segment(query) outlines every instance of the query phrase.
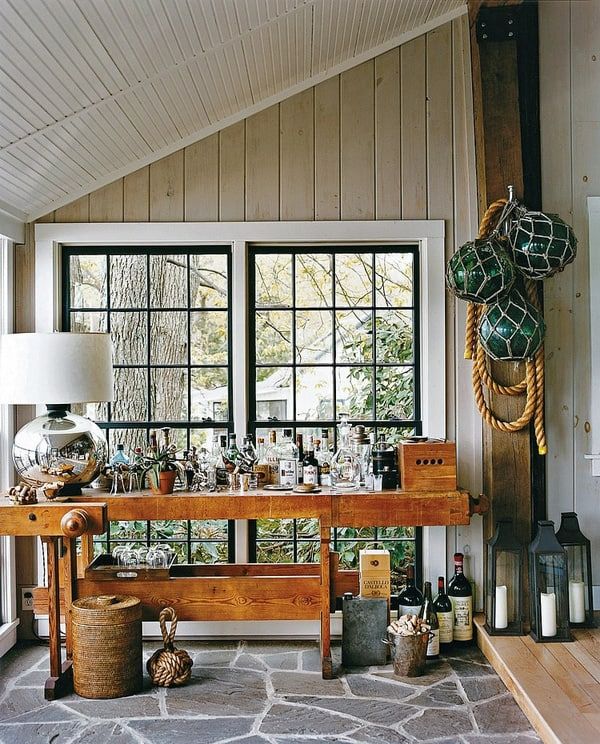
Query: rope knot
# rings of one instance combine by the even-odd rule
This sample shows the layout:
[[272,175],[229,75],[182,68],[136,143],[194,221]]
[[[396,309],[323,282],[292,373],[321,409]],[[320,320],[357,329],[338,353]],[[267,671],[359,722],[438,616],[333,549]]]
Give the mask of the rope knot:
[[[178,622],[175,610],[171,607],[166,607],[160,612],[159,621],[164,645],[164,649],[158,649],[150,658],[147,663],[147,669],[153,684],[165,687],[181,686],[187,683],[191,676],[193,662],[186,650],[177,650],[174,645],[174,639]],[[169,620],[171,624],[170,629],[167,633],[166,624]]]

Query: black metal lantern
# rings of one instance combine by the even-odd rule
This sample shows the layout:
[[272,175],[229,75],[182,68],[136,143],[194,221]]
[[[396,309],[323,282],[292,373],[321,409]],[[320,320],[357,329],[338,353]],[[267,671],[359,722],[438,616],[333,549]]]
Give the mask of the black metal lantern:
[[572,627],[594,627],[593,609],[593,588],[591,570],[591,556],[590,541],[581,533],[576,513],[572,512],[561,513],[561,524],[556,536],[560,544],[566,549],[568,562],[569,620]]
[[531,636],[537,642],[563,642],[572,640],[569,629],[568,579],[567,552],[558,541],[554,532],[554,523],[550,521],[538,521],[538,531],[529,548],[530,603],[531,607]]
[[522,614],[522,568],[524,560],[524,547],[515,539],[512,519],[503,519],[497,521],[495,535],[487,541],[486,602],[485,606],[486,618],[485,629],[491,635],[523,635]]

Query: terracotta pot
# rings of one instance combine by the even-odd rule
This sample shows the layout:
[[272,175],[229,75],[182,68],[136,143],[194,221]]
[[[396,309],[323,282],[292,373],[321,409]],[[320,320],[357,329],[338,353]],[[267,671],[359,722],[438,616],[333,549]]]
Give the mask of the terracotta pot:
[[176,471],[172,470],[167,471],[160,471],[158,474],[159,480],[158,485],[156,485],[152,476],[148,477],[152,493],[164,495],[173,493],[176,476]]

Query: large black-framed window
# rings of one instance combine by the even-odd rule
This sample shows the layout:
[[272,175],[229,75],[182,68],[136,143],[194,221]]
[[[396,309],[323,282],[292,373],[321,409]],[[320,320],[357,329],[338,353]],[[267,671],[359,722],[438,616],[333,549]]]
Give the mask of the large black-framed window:
[[[348,413],[353,424],[363,424],[368,431],[394,442],[409,434],[422,434],[420,382],[420,277],[418,245],[362,245],[250,246],[248,276],[250,360],[248,429],[266,440],[268,431],[289,427],[296,434],[319,436],[323,427],[329,429],[329,441],[336,447],[336,423],[341,412]],[[251,560],[314,560],[318,555],[318,534],[313,520],[272,521],[259,519],[251,525],[250,542]],[[361,530],[338,528],[332,534],[333,549],[340,549],[343,565],[355,566],[359,548],[374,544],[391,549],[397,572],[408,563],[420,563],[420,529],[402,527]]]
[[[232,333],[231,302],[231,250],[229,246],[107,247],[73,246],[62,249],[63,329],[81,332],[108,331],[113,339],[115,384],[113,403],[88,406],[81,412],[93,418],[106,433],[111,453],[119,442],[129,451],[139,446],[145,449],[151,429],[170,428],[172,440],[179,450],[211,445],[213,434],[233,431],[231,361]],[[128,542],[143,544],[162,543],[171,545],[185,562],[234,561],[233,524],[223,520],[216,522],[165,522],[113,523],[109,533],[99,539],[99,545],[109,552],[117,543]]]

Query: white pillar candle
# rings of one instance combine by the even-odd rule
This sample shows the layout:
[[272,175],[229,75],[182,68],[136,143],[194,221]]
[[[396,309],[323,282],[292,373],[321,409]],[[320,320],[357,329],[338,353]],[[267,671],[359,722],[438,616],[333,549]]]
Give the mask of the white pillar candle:
[[580,623],[585,622],[585,587],[584,582],[576,581],[569,581],[569,621],[573,623]]
[[508,627],[507,596],[507,588],[504,584],[496,587],[495,596],[495,616],[494,627],[497,629],[504,629]]
[[541,593],[540,597],[541,605],[541,636],[551,637],[555,636],[557,632],[556,615],[556,595],[553,593]]

